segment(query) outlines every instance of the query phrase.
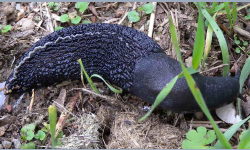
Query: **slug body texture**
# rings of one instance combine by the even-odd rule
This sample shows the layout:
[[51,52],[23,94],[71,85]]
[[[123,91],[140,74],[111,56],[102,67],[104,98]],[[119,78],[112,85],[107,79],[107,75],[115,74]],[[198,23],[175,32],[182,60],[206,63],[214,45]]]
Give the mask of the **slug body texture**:
[[[50,85],[67,80],[73,80],[80,79],[80,67],[77,60],[81,58],[85,68],[89,75],[94,74],[98,74],[110,82],[137,96],[152,104],[157,95],[164,86],[176,75],[182,71],[177,61],[167,56],[156,42],[143,33],[131,28],[119,25],[105,24],[89,24],[87,25],[80,25],[67,28],[54,32],[43,38],[32,46],[19,60],[13,71],[10,75],[6,82],[5,89],[6,93],[20,93],[32,90],[31,89]],[[206,77],[199,74],[192,75],[201,90],[209,108],[216,108],[222,105],[233,101],[237,97],[239,86],[238,80],[230,77]],[[184,78],[178,80],[170,94],[161,104],[161,108],[177,111],[195,111],[199,109],[190,91]]]

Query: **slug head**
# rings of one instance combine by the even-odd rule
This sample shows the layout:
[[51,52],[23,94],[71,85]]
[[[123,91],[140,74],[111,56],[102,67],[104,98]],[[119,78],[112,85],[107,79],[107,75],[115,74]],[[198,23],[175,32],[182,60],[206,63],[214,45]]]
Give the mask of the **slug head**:
[[[144,58],[143,58],[137,62],[134,72],[134,77],[133,84],[130,90],[131,93],[152,104],[159,93],[166,84],[177,75],[181,72],[181,67],[177,61],[169,57],[163,53],[156,53]],[[193,77],[198,87],[201,91],[203,95],[205,101],[209,109],[214,109],[231,102],[237,97],[239,89],[239,83],[237,79],[229,77],[206,77],[199,74],[194,74]],[[175,85],[169,94],[160,105],[161,108],[178,112],[190,112],[201,111],[193,96],[190,90],[184,77],[179,79],[178,79]]]

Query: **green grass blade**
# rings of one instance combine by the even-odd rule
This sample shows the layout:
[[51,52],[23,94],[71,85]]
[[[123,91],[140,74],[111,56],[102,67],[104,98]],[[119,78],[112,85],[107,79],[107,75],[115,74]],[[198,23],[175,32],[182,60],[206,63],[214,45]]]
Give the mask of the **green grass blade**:
[[208,109],[207,105],[206,105],[203,97],[200,90],[199,89],[191,75],[188,72],[184,65],[182,65],[183,72],[184,74],[189,87],[192,93],[195,98],[195,99],[202,110],[210,122],[214,129],[218,138],[224,146],[224,148],[232,148],[232,147],[225,137],[219,129],[212,116]]
[[[243,120],[242,120],[239,122],[231,126],[224,134],[224,135],[228,141],[229,140],[231,139],[231,138],[243,124],[250,119],[250,116],[248,116],[248,117]],[[215,149],[220,149],[224,148],[222,144],[221,145],[220,141],[217,141],[215,145],[214,144]]]
[[242,132],[240,136],[240,141],[238,145],[238,149],[249,149],[250,147],[250,139],[249,141],[250,137],[250,127],[249,129]]
[[179,42],[177,36],[177,32],[175,27],[173,23],[173,21],[171,17],[169,17],[170,28],[169,26],[169,28],[171,37],[171,41],[173,44],[174,48],[176,52],[177,58],[179,62],[183,63],[183,62],[180,49],[179,44]]
[[99,94],[100,94],[100,91],[98,90],[93,82],[86,71],[80,58],[79,60],[77,60],[80,65],[81,69],[81,70],[84,74],[93,91],[94,91]]
[[51,141],[53,149],[55,147],[57,142],[56,143],[56,138],[55,134],[56,130],[57,116],[57,111],[56,106],[52,105],[50,105],[48,109],[49,117],[50,132],[51,136]]
[[211,14],[214,13],[215,10],[219,4],[218,2],[212,2],[212,4],[211,8],[208,8],[208,12]]
[[[211,11],[210,15],[211,13],[211,15],[221,10],[225,7],[224,3],[220,3],[222,4],[217,4],[214,8],[213,6],[213,11]],[[213,1],[213,3],[214,3],[214,2]]]
[[149,117],[147,116],[150,116],[153,111],[167,96],[171,91],[177,80],[179,76],[178,74],[177,76],[176,76],[168,83],[167,84],[160,92],[157,96],[155,101],[150,110],[150,111],[147,112],[143,117],[139,119],[139,122],[143,121]]
[[[232,2],[224,2],[225,5],[226,15],[229,21],[230,25],[230,29],[231,31],[236,21],[237,17],[237,7],[235,2],[230,3]],[[232,4],[232,9],[230,5],[230,4]]]
[[93,76],[92,74],[90,78],[92,79],[94,77],[101,79],[108,87],[112,92],[119,94],[123,92],[121,88],[117,89],[115,88],[111,85],[101,76],[97,74],[93,74]]
[[199,12],[198,21],[198,25],[195,39],[194,46],[193,54],[192,65],[194,69],[198,69],[201,63],[202,57],[203,57],[204,47],[205,40],[204,33],[204,22],[203,15],[201,13],[199,5],[198,7]]
[[232,18],[230,10],[231,10],[230,6],[230,2],[224,2],[225,6],[226,13],[227,19],[228,19],[230,24],[230,29],[232,26]]
[[[159,106],[159,105],[167,96],[171,91],[173,87],[177,81],[177,79],[179,79],[183,77],[184,77],[183,73],[181,73],[179,74],[172,79],[160,92],[157,96],[149,112],[146,113],[143,117],[139,119],[139,122],[143,121],[149,117],[155,109],[155,108]],[[190,74],[194,74],[198,72],[199,71],[195,70],[191,67],[192,68],[187,68]]]
[[236,2],[231,2],[233,3],[232,14],[232,29],[233,27],[234,26],[237,19],[238,12],[237,11],[237,6]]
[[[205,8],[202,8],[201,11],[204,16],[208,21],[216,35],[218,39],[219,43],[222,53],[223,60],[223,64],[226,64],[226,66],[224,66],[223,71],[223,76],[227,76],[227,75],[229,71],[229,56],[228,47],[224,36],[223,33],[215,21],[210,15]],[[199,6],[199,3],[198,4]]]
[[[221,142],[225,147],[226,148],[232,148],[232,147],[228,141],[226,139],[222,133],[219,129],[208,109],[206,105],[202,95],[199,89],[191,75],[189,73],[182,60],[183,59],[179,59],[183,72],[189,87],[198,104],[201,108],[204,113],[212,125],[217,135],[217,136]],[[171,38],[173,40],[171,40],[175,48],[177,57],[178,56],[181,56],[179,45],[177,42],[179,42],[176,40],[177,34],[175,33],[177,33],[171,17],[169,17],[170,28]]]
[[250,66],[250,57],[248,57],[241,71],[240,80],[239,78],[240,82],[239,80],[240,84],[240,93],[242,93],[242,90],[244,83],[248,77],[250,73],[250,68],[249,70]]

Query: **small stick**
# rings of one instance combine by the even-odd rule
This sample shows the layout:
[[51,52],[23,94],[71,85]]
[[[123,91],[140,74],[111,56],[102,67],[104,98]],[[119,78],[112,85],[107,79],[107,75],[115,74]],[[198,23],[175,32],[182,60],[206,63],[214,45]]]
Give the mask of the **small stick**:
[[63,128],[65,124],[65,123],[68,118],[70,114],[69,112],[72,112],[77,101],[80,97],[80,92],[77,93],[77,94],[72,97],[71,97],[69,102],[66,106],[66,111],[63,111],[60,116],[56,125],[56,134],[55,132],[56,137],[57,137],[59,133]]
[[150,20],[148,32],[148,36],[152,38],[154,26],[155,17],[155,13],[157,4],[157,2],[153,2],[152,4],[153,4],[154,9],[150,16]]
[[201,73],[205,73],[216,69],[229,65],[227,64],[221,64],[221,65],[211,68],[205,71],[199,72]]
[[118,23],[119,25],[122,24],[123,20],[124,21],[128,14],[128,9],[127,9],[125,14],[122,18]]
[[73,90],[83,90],[81,91],[86,92],[96,96],[102,98],[106,100],[115,100],[113,97],[101,95],[102,94],[98,94],[90,90],[83,88],[74,88],[70,90],[69,91],[69,92]]
[[250,41],[250,33],[248,31],[244,30],[237,26],[235,26],[233,27],[234,31],[235,32],[236,32],[241,35],[249,39]]
[[47,8],[47,3],[45,3],[46,15],[48,18],[48,28],[50,32],[54,32],[53,24],[52,21],[50,13],[48,7]]
[[32,91],[32,95],[31,100],[28,111],[31,112],[32,111],[32,107],[34,103],[35,97],[35,93],[33,88]]

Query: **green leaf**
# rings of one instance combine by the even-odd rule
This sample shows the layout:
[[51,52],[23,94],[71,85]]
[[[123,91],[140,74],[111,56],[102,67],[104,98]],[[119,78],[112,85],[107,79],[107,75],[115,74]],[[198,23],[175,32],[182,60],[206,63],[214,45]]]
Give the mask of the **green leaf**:
[[46,135],[44,131],[40,130],[39,130],[35,136],[35,139],[38,139],[42,141],[45,139]]
[[81,19],[81,17],[79,16],[74,17],[76,18],[71,18],[71,22],[72,24],[76,24],[80,23]]
[[204,23],[203,16],[200,10],[200,8],[198,8],[199,12],[198,21],[198,25],[196,34],[195,38],[193,54],[192,65],[194,69],[198,69],[200,64],[201,64],[202,59],[204,51],[205,40],[204,33],[205,35],[204,30]]
[[239,45],[240,44],[240,40],[234,40],[235,44]]
[[86,24],[93,23],[89,20],[84,20],[83,19],[82,24]]
[[242,90],[244,83],[248,77],[250,73],[250,68],[249,70],[250,66],[250,58],[249,56],[246,60],[246,61],[241,71],[240,79],[239,83],[240,81],[240,93],[242,93]]
[[249,14],[243,18],[247,19],[245,20],[250,20],[250,14]]
[[168,83],[166,85],[160,92],[157,96],[155,101],[150,110],[150,111],[147,112],[143,117],[139,119],[139,122],[144,121],[146,118],[147,120],[148,115],[149,117],[150,115],[153,111],[167,96],[171,91],[177,80],[179,76],[178,74],[177,76],[176,76]]
[[64,23],[69,21],[69,17],[68,14],[64,14],[60,16],[60,22]]
[[154,7],[152,3],[148,3],[146,4],[145,4],[138,8],[138,10],[142,10],[143,11],[147,14],[151,14],[154,10]]
[[34,138],[34,131],[29,130],[29,131],[26,132],[27,136],[26,134],[26,140],[30,141],[31,140]]
[[62,29],[64,28],[60,26],[56,26],[58,27],[55,27],[55,31],[57,31]]
[[[227,130],[224,134],[224,135],[228,141],[229,140],[231,139],[231,138],[238,130],[244,123],[250,119],[250,116],[248,116],[248,117],[243,120],[242,120],[239,122],[233,125],[228,129]],[[224,148],[220,142],[221,141],[217,141],[215,145],[213,146],[217,149],[221,149]]]
[[34,131],[36,126],[34,125],[36,124],[29,124],[25,125],[25,126],[21,128],[21,138],[24,140],[28,140],[29,141],[33,139],[34,137]]
[[239,54],[240,52],[241,54],[241,50],[238,46],[235,50],[235,52]]
[[245,130],[241,133],[240,137],[240,141],[238,145],[238,149],[250,149],[250,139],[249,141],[250,137],[250,129],[246,130]]
[[248,42],[246,41],[244,41],[243,44],[243,46],[248,46]]
[[80,9],[78,10],[82,13],[84,13],[88,7],[89,3],[90,2],[78,2],[75,4],[75,8]]
[[208,130],[204,127],[198,127],[197,130],[190,130],[186,135],[186,139],[182,143],[182,148],[185,149],[198,149],[196,148],[204,149],[211,148],[208,146],[207,145],[212,143],[216,138],[215,132],[212,130],[206,131]]
[[86,70],[85,69],[85,68],[80,58],[79,60],[77,60],[80,65],[81,69],[81,72],[83,72],[86,78],[92,89],[93,90],[97,93],[100,94],[100,91],[98,90],[93,82],[89,76]]
[[21,149],[35,149],[35,143],[33,142],[29,142],[29,143],[21,145]]
[[205,8],[202,8],[201,11],[204,16],[208,21],[216,35],[218,39],[220,47],[222,52],[223,64],[227,64],[228,65],[224,66],[223,71],[223,76],[227,76],[227,75],[229,71],[229,53],[227,43],[226,41],[223,33],[215,21],[210,15]]
[[44,126],[41,130],[45,132],[48,132],[49,134],[50,129],[50,125],[45,122],[43,124]]
[[112,86],[101,76],[97,74],[93,74],[93,76],[92,74],[90,78],[92,79],[94,77],[101,79],[108,87],[111,91],[118,94],[122,93],[122,89],[121,88],[117,89]]
[[3,33],[6,33],[10,31],[12,28],[12,26],[11,25],[7,25],[5,26],[1,29],[2,34]]
[[134,22],[138,22],[140,19],[139,13],[134,10],[129,12],[128,13],[128,17],[129,21]]
[[51,104],[48,108],[49,118],[50,129],[51,139],[52,147],[54,148],[56,145],[56,137],[55,135],[56,131],[57,115],[57,110],[56,106],[52,105]]
[[23,127],[22,126],[21,132],[25,132],[30,131],[28,130],[34,131],[36,126],[33,122],[32,124],[28,124]]
[[51,8],[55,6],[55,2],[48,2],[47,6],[48,4],[48,8],[49,6]]

